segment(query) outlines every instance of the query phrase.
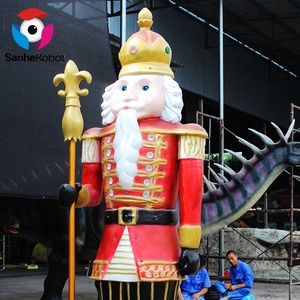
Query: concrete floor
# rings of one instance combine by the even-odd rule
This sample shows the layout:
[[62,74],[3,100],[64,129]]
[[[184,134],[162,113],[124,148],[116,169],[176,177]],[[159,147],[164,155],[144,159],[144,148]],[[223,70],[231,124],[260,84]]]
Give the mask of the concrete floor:
[[[0,271],[0,300],[14,300],[18,299],[27,300],[33,300],[40,299],[43,294],[43,283],[47,274],[47,267],[39,266],[39,269],[35,270],[17,269],[7,269]],[[82,300],[86,299],[93,300],[93,299],[97,300],[97,292],[93,280],[90,280],[86,273],[84,266],[80,266],[80,268],[76,270],[75,289],[75,300]],[[63,299],[68,299],[68,282],[66,282],[63,292]]]
[[[43,282],[47,273],[46,267],[40,267],[36,270],[14,269],[6,269],[0,271],[0,299],[3,300],[16,300],[15,299],[30,300],[40,299],[43,293]],[[293,285],[291,295],[289,295],[289,284],[280,284],[255,282],[253,292],[257,300],[287,300],[291,299],[293,300],[300,299],[300,285]],[[87,277],[85,269],[81,268],[76,274],[75,291],[76,289],[75,298],[77,300],[97,300],[97,293],[94,286],[94,282]],[[68,299],[68,283],[66,283],[63,293],[63,299]]]

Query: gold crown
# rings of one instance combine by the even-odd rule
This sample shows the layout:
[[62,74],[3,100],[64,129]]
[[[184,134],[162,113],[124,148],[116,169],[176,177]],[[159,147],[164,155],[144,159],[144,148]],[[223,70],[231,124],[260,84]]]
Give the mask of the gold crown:
[[150,30],[153,23],[152,18],[152,14],[147,8],[143,8],[138,15],[138,23],[140,30],[132,35],[122,47],[119,53],[119,58],[122,68],[119,74],[119,78],[125,75],[142,74],[158,74],[167,75],[174,79],[174,75],[170,67],[172,53],[169,45],[161,35]]

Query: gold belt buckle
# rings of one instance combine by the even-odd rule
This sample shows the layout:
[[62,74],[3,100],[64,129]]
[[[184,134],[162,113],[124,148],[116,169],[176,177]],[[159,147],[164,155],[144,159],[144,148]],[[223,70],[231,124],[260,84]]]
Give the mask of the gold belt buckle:
[[135,225],[137,221],[137,208],[119,208],[118,211],[118,224],[121,225],[125,226],[128,225]]

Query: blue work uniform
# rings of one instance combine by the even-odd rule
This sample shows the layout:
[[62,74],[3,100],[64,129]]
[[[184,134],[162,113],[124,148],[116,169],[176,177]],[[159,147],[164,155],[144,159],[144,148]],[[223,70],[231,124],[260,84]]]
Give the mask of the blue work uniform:
[[238,285],[244,283],[246,284],[246,287],[238,289],[233,291],[229,290],[226,290],[225,287],[226,283],[219,281],[218,280],[215,284],[216,289],[222,294],[226,292],[228,296],[229,295],[230,295],[232,300],[241,300],[244,296],[249,295],[252,289],[253,285],[254,276],[251,267],[246,263],[239,260],[237,265],[236,267],[232,266],[229,268],[231,280],[232,285]]
[[[188,275],[187,281],[186,279],[182,281],[180,286],[182,295],[185,300],[195,300],[191,297],[196,293],[197,293],[203,289],[203,288],[207,288],[211,287],[211,284],[209,276],[207,271],[205,268],[201,268],[195,275]],[[199,300],[203,300],[205,299],[203,295],[199,296]]]

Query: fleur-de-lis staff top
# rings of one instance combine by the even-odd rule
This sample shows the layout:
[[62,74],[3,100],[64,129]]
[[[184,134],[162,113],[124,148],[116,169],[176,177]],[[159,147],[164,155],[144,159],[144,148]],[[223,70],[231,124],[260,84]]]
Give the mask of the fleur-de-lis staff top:
[[86,96],[90,92],[85,88],[80,90],[79,85],[82,80],[86,80],[89,85],[91,83],[92,77],[90,73],[86,71],[79,71],[75,63],[71,60],[69,60],[65,67],[64,73],[58,74],[53,78],[53,83],[56,88],[60,82],[64,82],[65,86],[65,90],[58,90],[58,96],[67,98],[65,104],[66,108],[63,116],[62,123],[62,128],[64,136],[64,140],[72,140],[76,141],[81,139],[82,132],[84,124],[80,109],[81,105],[80,106],[79,96]]

